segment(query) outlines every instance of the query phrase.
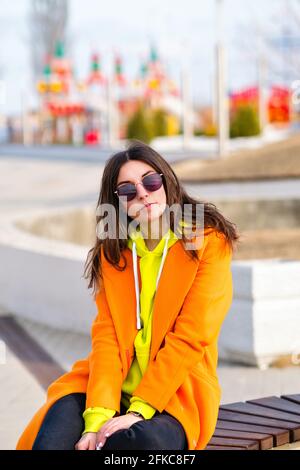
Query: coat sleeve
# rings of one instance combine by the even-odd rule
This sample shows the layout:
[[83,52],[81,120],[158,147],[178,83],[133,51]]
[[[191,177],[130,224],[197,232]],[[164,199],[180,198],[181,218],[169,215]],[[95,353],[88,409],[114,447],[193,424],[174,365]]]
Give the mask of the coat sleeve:
[[141,413],[145,420],[146,419],[151,419],[154,415],[156,413],[156,409],[140,398],[138,397],[132,396],[130,399],[130,405],[126,412],[126,414],[131,412],[132,411]]
[[88,432],[98,432],[103,425],[110,419],[115,415],[116,411],[100,407],[96,407],[92,408],[89,408],[84,411],[83,416],[85,424],[85,428],[82,435]]
[[172,330],[166,334],[164,344],[158,352],[155,359],[149,363],[148,367],[141,381],[132,394],[146,401],[160,412],[162,412],[171,398],[176,392],[194,366],[201,361],[204,355],[205,348],[217,340],[224,320],[232,301],[233,292],[231,266],[232,251],[223,234],[215,230],[208,235],[204,246],[195,278],[176,320]]
[[103,282],[95,296],[98,313],[92,325],[91,334],[92,348],[89,357],[89,377],[87,387],[86,409],[93,407],[103,407],[120,412],[121,389],[123,380],[122,369],[122,364],[119,345],[112,317],[107,301]]

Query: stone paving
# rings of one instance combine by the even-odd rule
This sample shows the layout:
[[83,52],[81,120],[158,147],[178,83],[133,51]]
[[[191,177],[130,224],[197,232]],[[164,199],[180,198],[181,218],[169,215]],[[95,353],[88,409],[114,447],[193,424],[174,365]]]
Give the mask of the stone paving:
[[[15,357],[8,348],[6,348],[5,363],[0,363],[0,414],[1,418],[0,423],[0,450],[14,449],[17,441],[18,437],[38,408],[43,404],[44,396],[44,391],[33,376],[29,373],[20,360]],[[0,315],[6,313],[1,310]]]

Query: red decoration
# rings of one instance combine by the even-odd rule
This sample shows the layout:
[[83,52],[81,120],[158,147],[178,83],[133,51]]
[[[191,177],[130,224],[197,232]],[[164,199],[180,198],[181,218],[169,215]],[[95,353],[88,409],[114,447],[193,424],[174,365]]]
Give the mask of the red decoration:
[[68,103],[64,104],[60,103],[51,103],[51,102],[46,104],[48,109],[54,117],[63,116],[68,116],[76,114],[81,114],[85,112],[85,109],[83,105],[75,103],[73,104]]
[[248,105],[253,105],[257,106],[258,104],[259,96],[259,92],[257,87],[252,87],[244,90],[240,92],[232,93],[230,95],[230,101],[231,107],[232,109],[236,109],[238,107]]
[[85,144],[88,145],[98,145],[100,142],[100,134],[99,130],[95,129],[92,129],[86,133],[85,136]]
[[290,113],[291,113],[290,106],[290,91],[288,88],[273,86],[271,90],[269,101],[269,116],[270,122],[289,123],[291,118]]

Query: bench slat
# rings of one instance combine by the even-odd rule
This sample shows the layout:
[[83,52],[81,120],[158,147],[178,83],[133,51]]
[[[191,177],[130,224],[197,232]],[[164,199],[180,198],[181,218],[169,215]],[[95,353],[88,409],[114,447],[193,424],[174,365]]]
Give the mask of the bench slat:
[[220,409],[239,412],[247,414],[260,416],[263,417],[267,417],[300,424],[300,416],[289,413],[268,408],[260,405],[256,405],[245,402],[239,402],[220,406]]
[[283,421],[270,418],[266,418],[258,416],[247,414],[223,410],[219,410],[218,418],[223,420],[236,422],[243,423],[255,424],[260,425],[280,428],[284,430],[288,430],[290,435],[290,442],[294,442],[300,439],[300,426],[296,423],[292,423],[287,421]]
[[255,432],[246,431],[242,431],[222,429],[217,428],[214,433],[212,437],[223,437],[237,439],[254,440],[258,442],[259,446],[259,450],[264,450],[269,449],[273,447],[273,436],[271,435],[263,434]]
[[273,436],[273,446],[277,446],[285,444],[290,442],[289,439],[289,431],[274,427],[270,427],[254,424],[245,423],[228,421],[222,420],[218,420],[216,429],[224,429],[242,431],[258,432],[264,434]]
[[250,403],[262,406],[273,409],[290,413],[300,416],[300,404],[297,404],[287,400],[275,396],[271,396],[269,397],[265,397],[257,399],[249,400],[246,401],[246,403]]
[[281,395],[281,398],[300,404],[300,394],[292,394],[290,395]]
[[241,447],[245,450],[259,450],[259,444],[256,440],[237,439],[222,437],[212,437],[210,441],[209,440],[209,445],[236,446]]
[[234,446],[223,446],[211,445],[207,445],[207,447],[203,450],[246,450],[242,447]]

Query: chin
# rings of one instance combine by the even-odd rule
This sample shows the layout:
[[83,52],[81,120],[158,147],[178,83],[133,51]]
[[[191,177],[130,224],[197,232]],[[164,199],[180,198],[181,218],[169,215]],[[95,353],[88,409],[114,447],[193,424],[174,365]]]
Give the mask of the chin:
[[150,213],[143,215],[143,219],[149,221],[149,220],[153,221],[157,220],[157,222],[160,218],[162,214],[161,211],[161,209],[155,206],[153,206],[153,208]]
[[153,216],[147,216],[149,217],[145,216],[140,217],[136,218],[142,223],[146,223],[150,221],[152,221],[152,222],[159,219],[159,216],[155,216],[151,215]]

